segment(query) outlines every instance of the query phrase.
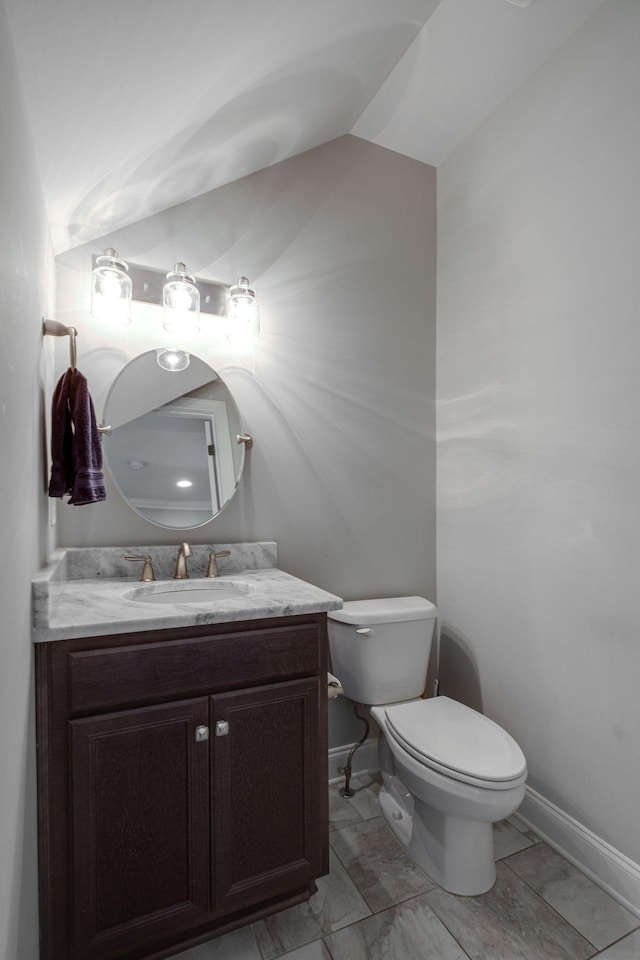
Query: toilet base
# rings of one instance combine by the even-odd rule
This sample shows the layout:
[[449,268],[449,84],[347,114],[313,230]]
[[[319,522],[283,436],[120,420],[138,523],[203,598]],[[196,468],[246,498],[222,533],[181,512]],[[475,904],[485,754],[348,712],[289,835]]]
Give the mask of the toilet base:
[[475,896],[487,892],[495,884],[496,872],[493,856],[493,832],[491,823],[464,820],[441,813],[410,794],[396,777],[387,778],[379,794],[380,807],[385,820],[398,841],[415,864],[442,888],[454,894],[465,896]]

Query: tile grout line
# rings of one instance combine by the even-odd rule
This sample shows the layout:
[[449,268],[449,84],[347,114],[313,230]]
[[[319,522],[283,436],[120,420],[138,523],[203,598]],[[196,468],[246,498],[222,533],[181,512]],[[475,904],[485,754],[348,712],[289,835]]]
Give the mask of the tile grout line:
[[339,959],[335,957],[333,952],[330,948],[327,942],[325,937],[323,935],[322,940],[322,942],[324,947],[328,954],[331,959],[332,960],[337,960]]
[[[504,860],[502,862],[512,875],[522,882],[535,897],[555,914],[562,922],[566,924],[597,952],[585,960],[594,960],[600,951],[598,947],[584,934],[576,927],[539,893]],[[608,949],[611,944],[609,944],[602,949]],[[515,853],[510,856],[515,856]]]
[[[436,885],[431,889],[415,895],[390,906],[386,907],[381,910],[371,913],[370,917],[364,917],[331,933],[337,933],[365,923],[374,917],[394,909],[398,906],[408,903],[422,896],[426,896],[434,890],[443,889]],[[464,957],[468,960],[474,960],[466,951],[444,921],[433,910],[429,904],[427,904],[428,908],[433,915],[435,919],[446,931],[459,948]],[[326,935],[320,937],[333,960],[338,960],[331,951],[326,941]],[[587,958],[587,960],[593,960],[593,958]]]
[[607,951],[612,947],[619,943],[623,941],[628,937],[640,930],[640,925],[629,932],[624,934],[616,940],[609,944],[605,947],[600,952],[595,955],[595,958],[589,958],[589,960],[595,960]]
[[[339,861],[353,884],[371,912],[370,917],[361,918],[361,919],[340,929],[345,930],[364,922],[374,916],[377,916],[396,907],[410,902],[421,896],[425,896],[434,890],[440,890],[445,889],[440,887],[424,871],[420,871],[432,886],[426,890],[400,900],[393,904],[375,911],[371,907],[366,897],[360,890],[336,850],[332,848],[335,856]],[[443,920],[433,910],[430,905],[427,906],[438,923],[440,923],[459,948],[461,952],[467,960],[473,960],[473,958],[466,952],[461,944]],[[397,845],[402,852],[405,852],[386,823],[383,816],[380,815],[367,821],[361,821],[368,823],[378,819],[382,821]],[[328,946],[325,941],[325,947],[329,950]],[[350,827],[345,827],[341,829],[347,829]],[[593,960],[593,958],[588,958],[588,960]],[[329,951],[332,957],[334,955]],[[324,943],[324,935],[322,938]]]
[[[507,860],[517,856],[524,851],[517,851],[502,859],[502,860],[512,873],[516,876],[546,904],[553,910],[581,936],[597,950],[599,951],[596,956],[608,949],[614,944],[619,942],[632,933],[640,929],[640,918],[635,918],[639,920],[636,926],[602,948],[598,948],[595,944],[566,918],[562,916],[557,909],[531,886],[516,870],[507,863]],[[565,862],[597,888],[603,895],[607,897],[623,909],[628,909],[618,902],[611,894],[574,864],[557,851],[555,851]],[[554,850],[547,842],[541,839],[538,844],[546,845],[549,849]]]

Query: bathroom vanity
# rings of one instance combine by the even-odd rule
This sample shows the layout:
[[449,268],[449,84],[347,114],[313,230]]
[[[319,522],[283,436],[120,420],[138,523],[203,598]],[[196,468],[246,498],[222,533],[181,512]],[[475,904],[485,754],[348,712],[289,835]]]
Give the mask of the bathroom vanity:
[[[231,553],[219,583],[228,586],[218,601],[201,578],[186,581],[191,603],[165,601],[163,593],[181,588],[169,579],[145,586],[118,575],[123,551],[97,550],[92,569],[87,550],[62,551],[51,568],[34,581],[34,634],[36,642],[42,960],[135,960],[164,957],[308,898],[328,866],[327,762],[326,611],[340,607],[341,600],[276,569],[274,544],[224,545]],[[150,549],[162,574],[176,547]],[[74,578],[74,570],[95,575]],[[205,601],[193,591],[201,584]]]

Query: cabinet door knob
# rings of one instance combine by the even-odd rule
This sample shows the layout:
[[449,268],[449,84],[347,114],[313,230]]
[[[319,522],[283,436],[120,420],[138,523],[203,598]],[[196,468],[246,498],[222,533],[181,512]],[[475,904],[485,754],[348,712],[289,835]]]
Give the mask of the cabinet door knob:
[[216,721],[215,733],[217,737],[224,736],[228,735],[229,731],[229,724],[227,720]]
[[200,742],[205,741],[209,739],[209,728],[205,725],[201,725],[196,727],[195,734],[195,738],[196,742]]

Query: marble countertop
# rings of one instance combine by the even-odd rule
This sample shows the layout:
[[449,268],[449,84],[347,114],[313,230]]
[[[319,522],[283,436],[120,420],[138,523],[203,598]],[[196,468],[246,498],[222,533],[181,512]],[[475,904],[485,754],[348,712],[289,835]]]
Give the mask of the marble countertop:
[[[173,580],[172,575],[178,546],[107,548],[71,548],[55,551],[50,564],[32,581],[34,643],[82,637],[287,616],[293,616],[339,609],[342,605],[342,599],[277,568],[277,549],[275,543],[193,545],[193,555],[188,561],[190,576],[188,580]],[[226,599],[193,603],[163,603],[158,605],[134,599],[142,587],[179,589],[214,583],[221,586],[232,581],[248,592]],[[153,584],[141,584],[138,579],[141,565],[123,560],[125,554],[151,554],[157,581]],[[230,557],[217,560],[221,576],[213,581],[204,578],[209,552],[230,550]]]

